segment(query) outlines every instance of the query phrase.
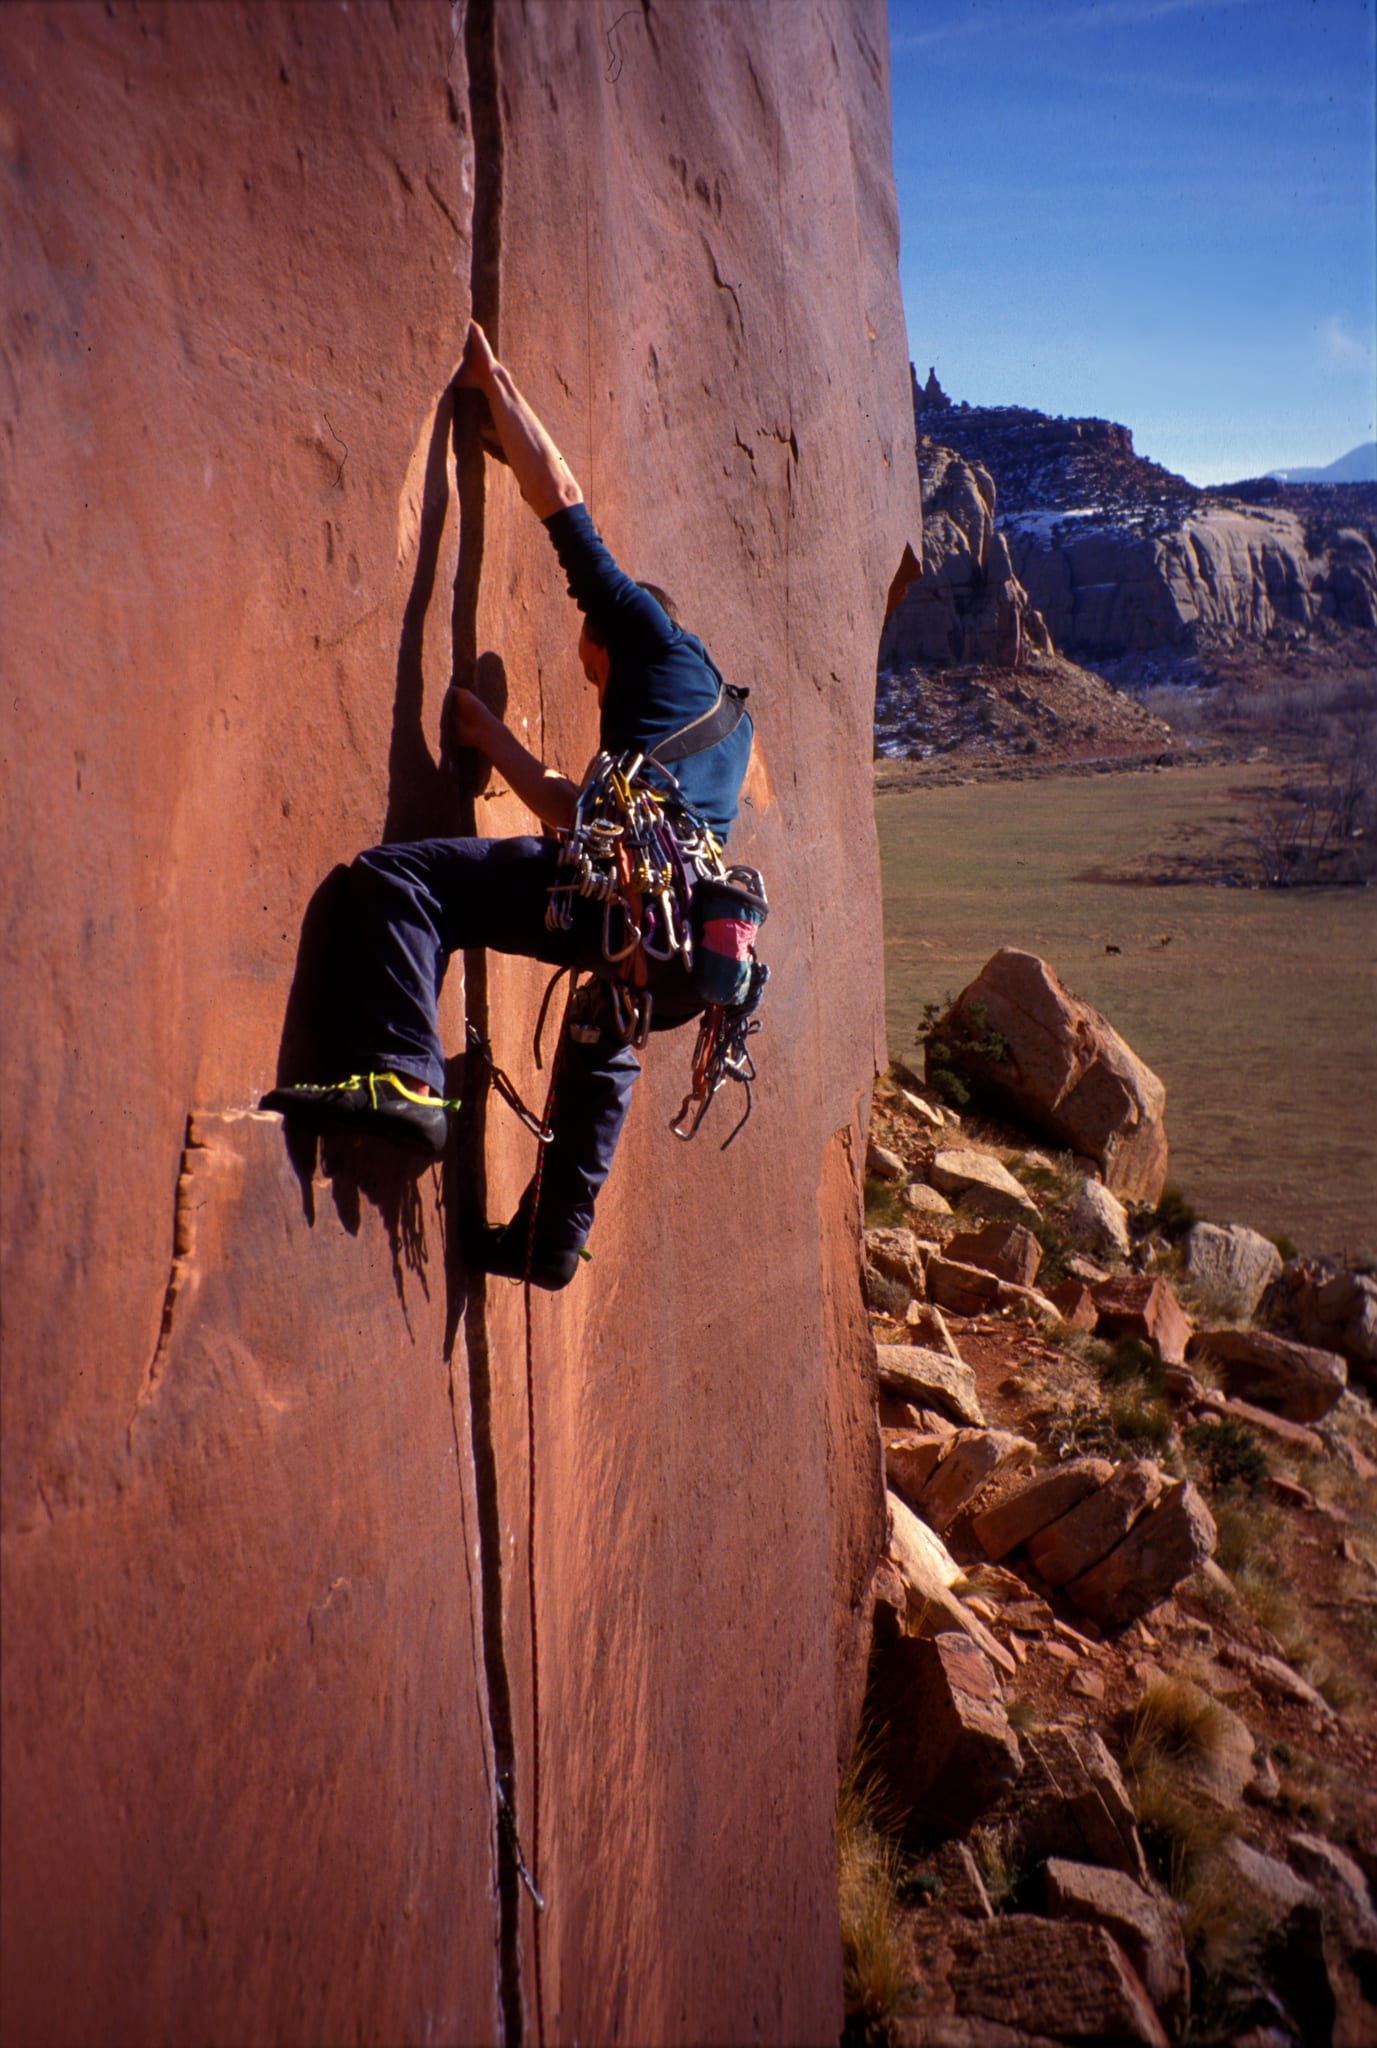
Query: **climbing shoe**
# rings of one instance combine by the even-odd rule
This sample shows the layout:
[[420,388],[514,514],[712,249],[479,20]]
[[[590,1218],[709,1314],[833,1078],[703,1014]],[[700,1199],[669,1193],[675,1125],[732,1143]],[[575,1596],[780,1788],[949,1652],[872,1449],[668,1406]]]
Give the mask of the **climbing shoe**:
[[[469,1248],[469,1262],[472,1267],[488,1274],[520,1281],[526,1279],[527,1235],[524,1219],[518,1218],[508,1225],[486,1227],[477,1231]],[[537,1243],[532,1252],[529,1278],[533,1285],[549,1291],[558,1291],[569,1284],[581,1263],[592,1255],[579,1249],[548,1250]]]
[[276,1088],[262,1098],[261,1109],[276,1111],[294,1123],[321,1134],[374,1134],[400,1146],[438,1156],[444,1151],[448,1133],[447,1109],[459,1106],[440,1097],[422,1095],[395,1074],[382,1072],[353,1076],[331,1085],[301,1084]]

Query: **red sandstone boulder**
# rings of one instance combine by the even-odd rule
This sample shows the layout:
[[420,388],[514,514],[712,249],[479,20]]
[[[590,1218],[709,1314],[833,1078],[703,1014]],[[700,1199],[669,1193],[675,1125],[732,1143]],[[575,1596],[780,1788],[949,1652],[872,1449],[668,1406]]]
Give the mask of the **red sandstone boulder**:
[[981,1268],[1019,1286],[1030,1287],[1035,1282],[1042,1255],[1041,1245],[1031,1231],[1019,1223],[995,1221],[977,1231],[957,1233],[947,1240],[944,1250],[945,1259]]
[[1277,1413],[1289,1421],[1304,1424],[1321,1420],[1336,1404],[1346,1389],[1348,1376],[1344,1359],[1334,1352],[1303,1345],[1268,1332],[1251,1330],[1209,1330],[1197,1333],[1190,1346],[1190,1358],[1206,1361],[1216,1369],[1228,1395]]
[[1045,1910],[1051,1918],[1100,1925],[1110,1934],[1134,1968],[1172,2039],[1179,2037],[1190,2011],[1190,1979],[1180,1920],[1168,1899],[1119,1872],[1051,1857],[1044,1868]]
[[1026,1544],[1028,1557],[1046,1583],[1054,1588],[1062,1587],[1097,1563],[1126,1536],[1139,1515],[1159,1498],[1163,1485],[1161,1470],[1150,1460],[1134,1460],[1118,1466],[1106,1482],[1055,1521],[1038,1531]]
[[1143,1884],[1149,1883],[1149,1873],[1127,1789],[1113,1758],[1094,1728],[1053,1726],[1027,1738],[1017,1826],[1019,1843],[1025,1857],[1034,1862],[1055,1856],[1121,1871]]
[[1206,1503],[1193,1484],[1184,1482],[1169,1484],[1157,1500],[1135,1522],[1121,1542],[1084,1573],[1064,1584],[1067,1597],[1102,1626],[1122,1626],[1151,1610],[1215,1552],[1216,1528]]
[[1052,1289],[1049,1297],[1067,1328],[1088,1332],[1095,1328],[1098,1318],[1098,1307],[1092,1290],[1083,1282],[1074,1278],[1068,1278]]
[[961,1831],[1004,1794],[1019,1776],[1020,1748],[1008,1722],[993,1665],[964,1633],[945,1633],[926,1640],[908,1639],[876,1649],[867,1709],[875,1732],[875,1760],[916,1834],[951,1834]]
[[1094,1286],[1097,1309],[1097,1329],[1106,1336],[1133,1335],[1152,1345],[1165,1364],[1182,1365],[1193,1326],[1167,1281],[1150,1274],[1111,1278]]
[[1163,1122],[1165,1091],[1162,1084],[1097,1011],[1068,992],[1050,967],[1032,954],[1006,947],[997,953],[936,1026],[927,1043],[927,1072],[931,1081],[944,1069],[956,1072],[997,1104],[1069,1149],[1095,1160],[1110,1190],[1136,1201],[1155,1202],[1166,1180],[1167,1144]]
[[1110,1934],[1100,1924],[1079,1925],[1022,1914],[1003,1917],[982,1927],[965,1923],[956,1934],[950,1986],[960,2015],[1007,2024],[1068,2043],[1115,2044],[1115,2048],[1169,2048],[1168,2037],[1136,1972]]
[[1042,1474],[972,1519],[972,1533],[991,1562],[997,1562],[1069,1511],[1111,1478],[1115,1467],[1106,1459],[1088,1458],[1068,1462]]

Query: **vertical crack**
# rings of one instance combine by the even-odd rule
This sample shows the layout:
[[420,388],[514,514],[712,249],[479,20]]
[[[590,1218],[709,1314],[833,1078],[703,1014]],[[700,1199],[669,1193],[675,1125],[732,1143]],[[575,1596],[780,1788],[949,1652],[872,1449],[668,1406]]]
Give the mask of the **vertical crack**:
[[[520,1940],[521,1891],[514,1835],[517,1741],[504,1626],[502,1522],[485,1279],[462,1271],[462,1230],[450,1233],[450,1304],[446,1342],[454,1401],[453,1352],[462,1313],[469,1394],[468,1421],[477,1503],[482,1646],[496,1784],[494,1822],[497,1858],[499,1995],[503,2048],[521,2048],[525,2030]],[[470,285],[472,313],[498,348],[500,324],[503,147],[496,52],[496,0],[467,0],[463,30],[474,175]],[[475,395],[456,392],[453,423],[459,542],[451,615],[453,681],[481,691],[477,621],[485,542],[485,461],[478,430],[483,404]],[[466,1090],[449,1164],[448,1214],[486,1217],[486,1089]],[[489,984],[486,952],[465,953],[465,1019],[487,1041],[489,1034]],[[459,832],[476,836],[476,782],[459,797]]]

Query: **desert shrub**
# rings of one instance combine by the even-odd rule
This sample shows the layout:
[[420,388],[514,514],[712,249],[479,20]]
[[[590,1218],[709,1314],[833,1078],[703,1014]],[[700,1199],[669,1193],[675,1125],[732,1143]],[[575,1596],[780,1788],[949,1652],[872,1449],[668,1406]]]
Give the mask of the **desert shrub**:
[[1137,1385],[1155,1394],[1160,1392],[1163,1382],[1163,1364],[1156,1348],[1139,1337],[1126,1333],[1115,1339],[1099,1369],[1100,1383],[1110,1388]]
[[1111,1426],[1120,1446],[1141,1455],[1153,1453],[1161,1457],[1171,1449],[1174,1430],[1173,1416],[1164,1400],[1141,1400],[1136,1394],[1111,1400],[1109,1413]]
[[988,1014],[983,1004],[973,1002],[961,1018],[952,1018],[949,1014],[954,999],[949,996],[944,1004],[926,1003],[914,1039],[924,1047],[928,1081],[952,1107],[963,1109],[971,1102],[971,1090],[961,1071],[963,1059],[983,1059],[999,1064],[1007,1061],[1010,1049],[1006,1037],[988,1024]]
[[1209,1487],[1218,1492],[1241,1492],[1256,1497],[1265,1485],[1269,1470],[1267,1456],[1252,1430],[1230,1417],[1214,1423],[1198,1422],[1189,1426],[1183,1434],[1183,1443],[1204,1469]]
[[1197,1212],[1178,1188],[1165,1188],[1151,1215],[1151,1226],[1167,1238],[1174,1240],[1185,1236],[1198,1219]]
[[882,1180],[875,1176],[867,1176],[864,1185],[864,1221],[867,1228],[897,1227],[911,1220],[893,1184]]

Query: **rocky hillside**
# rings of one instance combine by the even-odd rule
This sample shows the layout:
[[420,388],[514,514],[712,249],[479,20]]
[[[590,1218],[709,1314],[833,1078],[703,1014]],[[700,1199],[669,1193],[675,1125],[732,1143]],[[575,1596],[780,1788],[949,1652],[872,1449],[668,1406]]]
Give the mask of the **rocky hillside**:
[[1162,1088],[1106,1023],[1030,955],[1003,952],[928,1032],[925,1074],[897,1064],[877,1091],[869,1154],[867,1266],[885,1454],[889,1546],[876,1580],[868,1745],[855,1767],[839,1825],[851,2040],[918,2048],[1031,2048],[1032,2043],[1255,2044],[1255,2048],[1359,2048],[1377,2032],[1377,1517],[1377,1282],[1308,1266],[1243,1227],[1203,1222],[1168,1188]]
[[1327,624],[1362,634],[1377,632],[1377,485],[1293,486],[1271,480],[1203,491],[1135,453],[1128,429],[1104,420],[1051,418],[1035,410],[953,403],[932,374],[924,387],[914,386],[918,435],[983,467],[999,488],[999,522],[1011,569],[1060,651],[1082,660],[1101,660],[1164,649],[1187,653],[1216,641],[1224,646],[1304,633]]

